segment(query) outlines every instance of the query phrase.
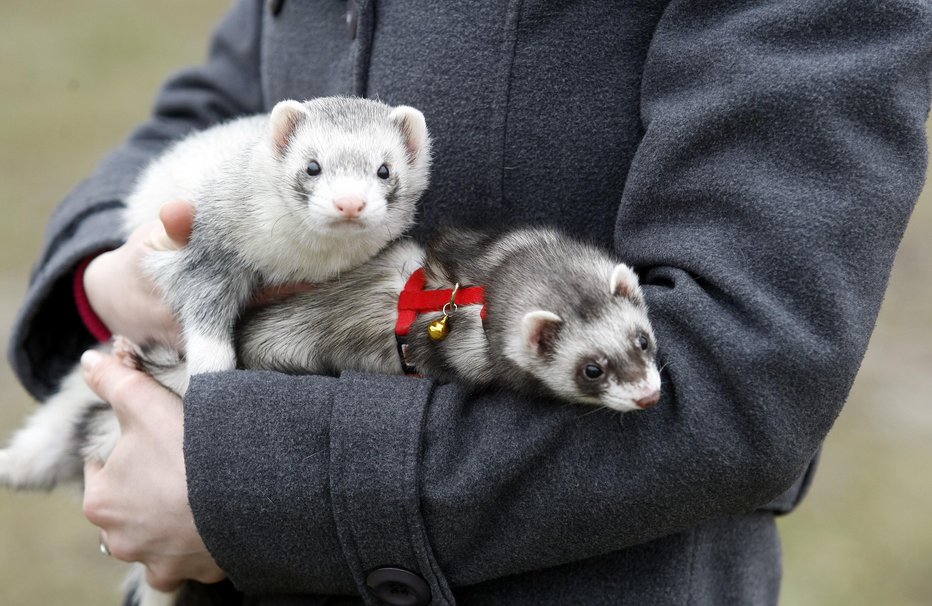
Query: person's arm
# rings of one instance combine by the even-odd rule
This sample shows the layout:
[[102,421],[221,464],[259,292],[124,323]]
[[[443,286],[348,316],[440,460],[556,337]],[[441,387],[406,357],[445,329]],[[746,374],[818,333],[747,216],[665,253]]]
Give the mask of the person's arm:
[[9,347],[9,356],[19,380],[36,398],[45,398],[55,388],[61,376],[72,368],[81,352],[94,341],[80,321],[72,292],[73,271],[82,260],[96,253],[120,247],[125,236],[121,219],[124,199],[131,189],[140,170],[168,145],[193,129],[199,129],[236,116],[264,111],[259,78],[259,43],[263,3],[250,0],[239,0],[219,26],[212,41],[208,60],[204,65],[178,74],[167,82],[157,99],[152,119],[135,131],[127,141],[103,161],[94,174],[75,189],[58,208],[50,220],[42,252],[14,328]]
[[791,486],[810,461],[842,406],[866,346],[898,243],[920,189],[926,158],[923,124],[929,108],[932,7],[916,1],[714,3],[676,0],[669,4],[652,42],[643,78],[643,141],[633,164],[617,221],[616,249],[641,270],[664,365],[663,401],[653,410],[623,416],[497,394],[474,395],[456,385],[437,386],[426,380],[345,373],[338,379],[239,372],[195,376],[185,402],[185,456],[191,506],[204,543],[237,587],[249,593],[364,593],[367,573],[384,565],[405,567],[425,577],[438,604],[450,596],[450,588],[612,552],[722,516],[754,510]]

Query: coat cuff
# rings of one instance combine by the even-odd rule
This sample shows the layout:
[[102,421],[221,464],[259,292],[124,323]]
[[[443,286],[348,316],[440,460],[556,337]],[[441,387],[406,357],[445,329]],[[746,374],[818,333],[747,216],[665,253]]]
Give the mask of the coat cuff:
[[337,386],[336,401],[354,405],[335,406],[331,421],[331,468],[330,483],[337,531],[355,582],[368,605],[384,604],[376,598],[381,578],[393,575],[387,569],[400,569],[412,574],[406,578],[402,573],[394,588],[422,595],[425,584],[433,605],[454,604],[454,599],[434,555],[426,530],[421,504],[419,471],[421,467],[423,434],[434,385],[433,381],[404,377],[391,377],[345,372]]
[[259,371],[236,371],[194,376],[185,399],[185,453],[190,501],[196,524],[208,550],[238,589],[247,593],[360,594],[368,605],[382,604],[377,598],[379,572],[387,568],[406,570],[428,588],[433,604],[453,604],[453,598],[431,550],[420,509],[419,468],[423,428],[433,387],[430,381],[346,372],[339,379],[315,376],[298,377]]

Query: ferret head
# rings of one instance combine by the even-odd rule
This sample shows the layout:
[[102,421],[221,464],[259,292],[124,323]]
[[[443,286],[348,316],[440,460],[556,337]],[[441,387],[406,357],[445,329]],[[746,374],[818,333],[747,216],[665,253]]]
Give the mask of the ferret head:
[[317,237],[374,238],[387,242],[404,232],[413,222],[416,201],[427,187],[430,161],[430,142],[423,113],[408,106],[390,107],[379,102],[358,98],[330,97],[305,102],[283,101],[275,105],[271,114],[267,139],[281,194],[294,218]]
[[656,347],[654,334],[647,317],[647,308],[635,273],[626,265],[620,264],[612,268],[610,276],[604,275],[604,297],[573,310],[559,313],[544,309],[531,310],[523,315],[518,341],[510,347],[510,356],[556,394],[571,401],[604,406],[618,411],[628,411],[649,408],[660,400],[660,375],[655,363]]

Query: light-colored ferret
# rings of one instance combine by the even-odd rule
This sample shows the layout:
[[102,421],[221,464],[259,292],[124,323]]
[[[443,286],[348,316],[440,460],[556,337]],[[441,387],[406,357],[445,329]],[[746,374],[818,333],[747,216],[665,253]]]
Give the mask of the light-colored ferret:
[[[233,326],[249,299],[261,287],[291,282],[321,282],[362,265],[400,235],[413,223],[416,202],[428,185],[430,141],[422,113],[407,106],[392,107],[367,99],[332,97],[303,102],[282,101],[268,114],[239,119],[198,132],[180,141],[149,166],[126,201],[125,233],[157,218],[160,205],[172,200],[188,200],[196,206],[195,221],[189,243],[179,251],[153,253],[143,262],[181,322],[188,365],[168,369],[158,377],[177,393],[184,394],[190,374],[234,369]],[[63,382],[61,390],[40,408],[0,454],[0,483],[19,488],[50,488],[61,482],[81,479],[82,460],[106,460],[120,435],[115,415],[85,385],[78,367]],[[174,597],[146,588],[137,573],[138,600],[146,606],[174,603]],[[148,344],[151,349],[176,362],[175,344]],[[117,351],[130,363],[134,362],[129,343],[119,342]]]
[[331,97],[304,102],[282,101],[269,114],[239,119],[185,138],[147,169],[127,202],[126,223],[129,230],[156,218],[160,205],[175,199],[191,200],[196,206],[194,227],[189,243],[179,251],[153,253],[147,261],[148,268],[181,322],[190,374],[233,369],[236,365],[232,337],[233,325],[252,295],[261,287],[292,282],[321,282],[361,265],[413,223],[416,202],[427,186],[431,147],[423,114],[405,105],[393,108],[370,99]]

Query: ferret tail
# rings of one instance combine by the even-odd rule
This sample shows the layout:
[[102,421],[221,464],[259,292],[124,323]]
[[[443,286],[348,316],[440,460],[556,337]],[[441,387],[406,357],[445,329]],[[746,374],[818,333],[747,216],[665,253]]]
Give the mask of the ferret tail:
[[51,489],[63,482],[81,480],[84,463],[80,454],[81,428],[90,410],[101,404],[99,399],[84,382],[80,367],[76,367],[63,382],[61,390],[42,405],[13,437],[8,447],[0,452],[0,484],[19,489]]

